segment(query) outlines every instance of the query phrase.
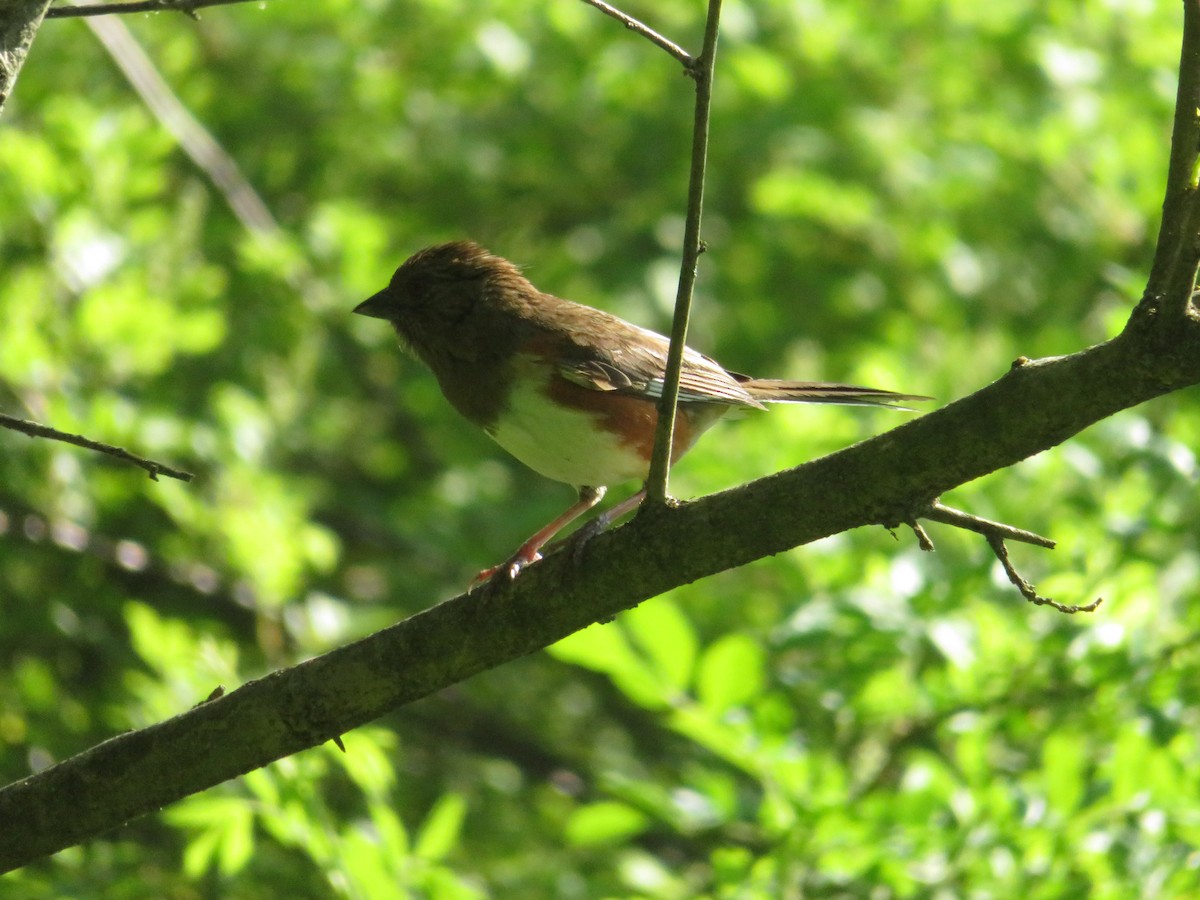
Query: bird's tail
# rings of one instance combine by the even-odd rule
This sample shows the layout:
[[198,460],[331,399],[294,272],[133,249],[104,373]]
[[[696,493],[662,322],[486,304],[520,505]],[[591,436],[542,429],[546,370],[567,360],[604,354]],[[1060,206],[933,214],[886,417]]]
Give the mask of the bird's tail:
[[793,381],[769,379],[747,379],[740,384],[753,398],[761,402],[793,402],[875,406],[906,410],[911,408],[900,404],[910,401],[928,401],[930,397],[838,383]]

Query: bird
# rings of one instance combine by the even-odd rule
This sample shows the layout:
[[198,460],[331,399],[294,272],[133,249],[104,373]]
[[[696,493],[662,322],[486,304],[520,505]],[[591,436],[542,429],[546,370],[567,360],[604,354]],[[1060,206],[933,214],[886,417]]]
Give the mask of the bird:
[[[531,536],[503,564],[482,570],[476,583],[502,574],[511,579],[541,557],[541,550],[558,532],[599,503],[609,485],[646,478],[654,443],[669,346],[669,338],[598,309],[554,296],[535,287],[515,264],[467,239],[421,248],[398,267],[387,286],[356,306],[352,312],[391,323],[402,346],[432,371],[448,403],[522,463],[547,478],[574,486],[579,496],[569,508]],[[923,396],[846,384],[754,378],[727,370],[709,356],[684,348],[671,460],[674,464],[710,426],[732,409],[761,409],[773,402],[827,403],[905,408],[898,404],[929,399]],[[645,497],[644,488],[596,519],[597,530],[635,508]]]

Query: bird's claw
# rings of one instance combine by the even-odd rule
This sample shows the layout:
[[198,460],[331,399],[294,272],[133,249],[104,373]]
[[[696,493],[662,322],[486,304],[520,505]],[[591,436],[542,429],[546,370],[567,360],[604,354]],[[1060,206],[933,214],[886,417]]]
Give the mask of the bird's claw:
[[577,566],[582,562],[584,548],[598,535],[607,529],[609,522],[607,516],[601,515],[585,523],[572,535],[566,540],[570,542],[571,561]]
[[541,559],[541,553],[536,551],[531,554],[519,550],[513,557],[499,565],[486,568],[480,571],[471,582],[470,589],[478,587],[493,580],[499,575],[511,581],[515,579],[525,567]]

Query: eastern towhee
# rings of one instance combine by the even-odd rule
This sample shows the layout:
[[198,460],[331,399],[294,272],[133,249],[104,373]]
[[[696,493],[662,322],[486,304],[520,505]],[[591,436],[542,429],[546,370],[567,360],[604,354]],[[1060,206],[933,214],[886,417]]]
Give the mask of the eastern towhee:
[[[402,343],[432,370],[448,402],[516,458],[544,476],[577,487],[579,499],[561,515],[530,537],[505,564],[482,572],[481,579],[502,570],[512,577],[540,556],[539,550],[560,530],[600,501],[607,485],[646,477],[652,452],[669,339],[610,314],[538,291],[514,264],[467,240],[432,246],[415,253],[397,269],[388,286],[356,307],[353,312],[390,321]],[[883,406],[926,397],[836,383],[756,379],[727,371],[713,360],[688,348],[684,352],[671,463],[684,454],[702,433],[733,407],[764,408],[764,402],[807,402]],[[645,496],[641,491],[604,514],[606,524],[636,506]]]

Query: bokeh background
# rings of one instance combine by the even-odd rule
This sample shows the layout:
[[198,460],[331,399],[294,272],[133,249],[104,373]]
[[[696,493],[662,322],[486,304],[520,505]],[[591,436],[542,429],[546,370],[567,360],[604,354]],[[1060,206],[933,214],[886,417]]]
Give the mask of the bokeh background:
[[[0,124],[0,410],[108,441],[197,472],[194,484],[176,483],[68,446],[0,431],[0,776],[8,782],[115,734],[186,710],[208,694],[327,650],[452,596],[568,502],[571,491],[524,470],[456,416],[382,323],[349,315],[415,249],[467,236],[522,264],[538,286],[662,330],[669,326],[685,203],[693,89],[671,58],[579,1],[308,0],[86,22],[46,22]],[[954,491],[945,502],[1055,537],[1056,552],[1014,546],[1014,561],[1042,592],[1068,604],[1106,598],[1095,615],[1070,617],[1023,603],[980,538],[930,525],[937,553],[920,553],[911,533],[864,529],[700,582],[346,735],[347,754],[325,747],[294,756],[7,877],[27,897],[1183,897],[1200,891],[1198,397],[1190,390],[1124,413],[1025,463]],[[1181,25],[1180,5],[1136,0],[729,1],[719,51],[702,265],[691,344],[753,374],[855,381],[953,400],[1000,376],[1014,357],[1067,354],[1118,332],[1147,276],[1165,176]],[[898,424],[902,413],[779,407],[718,426],[675,471],[673,492],[692,497],[792,466]],[[688,48],[700,45],[702,2],[629,2],[626,8]]]

